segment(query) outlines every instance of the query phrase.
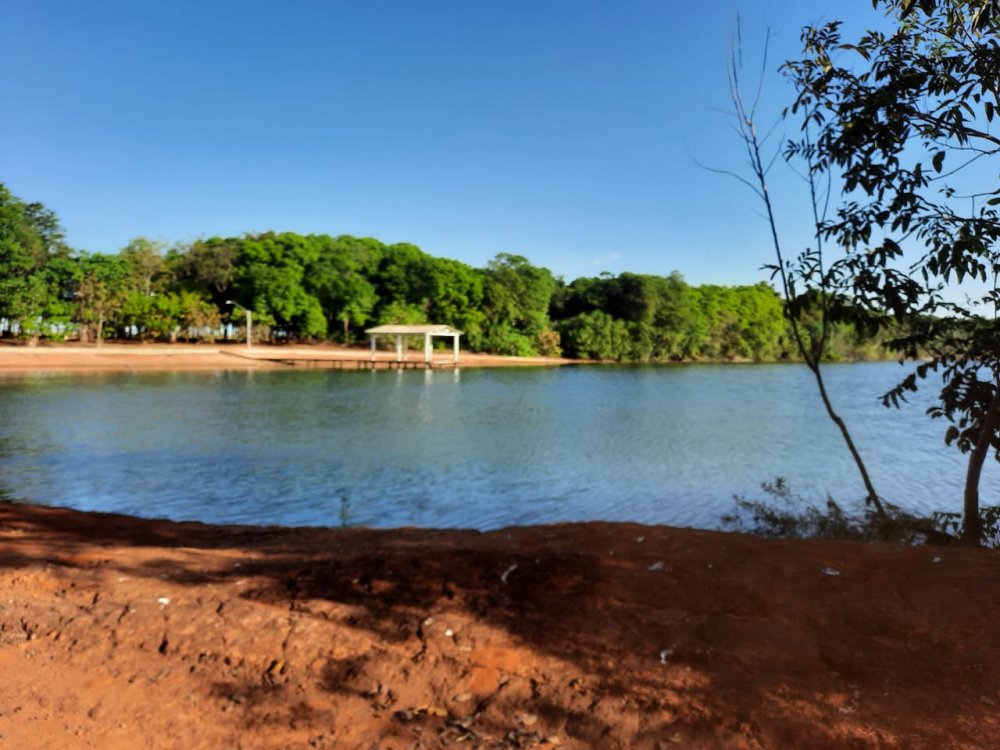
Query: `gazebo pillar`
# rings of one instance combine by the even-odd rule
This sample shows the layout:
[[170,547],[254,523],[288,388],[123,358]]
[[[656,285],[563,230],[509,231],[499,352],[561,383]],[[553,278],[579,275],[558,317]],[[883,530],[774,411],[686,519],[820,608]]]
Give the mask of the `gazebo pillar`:
[[377,336],[382,335],[395,336],[396,361],[401,366],[406,360],[406,344],[409,337],[424,336],[424,341],[423,363],[429,368],[434,366],[433,336],[447,337],[452,336],[453,356],[454,365],[459,365],[460,338],[464,333],[446,325],[402,325],[388,324],[367,329],[366,333],[371,337],[371,360],[374,364],[377,359]]

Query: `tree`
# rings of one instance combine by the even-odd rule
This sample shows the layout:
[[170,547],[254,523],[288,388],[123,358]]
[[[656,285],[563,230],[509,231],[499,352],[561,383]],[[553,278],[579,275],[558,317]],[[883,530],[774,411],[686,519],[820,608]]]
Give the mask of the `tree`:
[[548,269],[535,267],[523,256],[501,253],[488,263],[483,291],[484,333],[484,347],[495,352],[523,356],[537,354],[539,335],[550,329],[549,310],[551,300],[556,288],[556,280]]
[[196,292],[182,290],[177,293],[168,295],[176,300],[177,318],[181,332],[189,340],[193,338],[197,340],[206,339],[211,340],[217,330],[221,325],[221,316],[218,309]]
[[40,203],[26,203],[15,196],[0,182],[0,317],[17,324],[20,335],[35,341],[46,331],[47,320],[60,306],[59,290],[50,263],[56,259],[65,259],[69,251],[63,240],[62,230],[55,214]]
[[121,252],[121,256],[126,266],[129,284],[133,290],[148,297],[152,296],[156,292],[162,291],[168,275],[168,267],[165,256],[165,248],[163,243],[150,240],[144,237],[138,237],[130,242]]
[[85,343],[93,337],[99,346],[103,343],[105,324],[116,318],[120,311],[126,295],[125,282],[127,271],[124,261],[120,255],[87,254],[82,252],[76,259],[76,269],[77,279],[73,294],[77,307],[75,319],[79,326],[80,341]]
[[803,114],[807,129],[787,153],[809,157],[813,177],[837,179],[843,199],[834,219],[824,222],[820,232],[843,247],[854,301],[879,316],[889,314],[908,331],[892,343],[902,355],[930,357],[884,397],[885,404],[897,404],[934,372],[943,378],[938,403],[929,413],[951,422],[944,439],[970,455],[964,493],[962,540],[971,545],[980,543],[979,484],[983,463],[991,448],[1000,460],[1000,249],[999,190],[994,186],[1000,139],[990,128],[1000,108],[1000,11],[994,0],[873,0],[893,20],[892,32],[869,31],[854,43],[842,41],[839,22],[804,29],[802,59],[786,62],[784,69],[797,88],[797,97],[789,112]]
[[[867,467],[844,420],[835,409],[826,387],[822,366],[827,346],[833,308],[829,304],[844,277],[844,263],[828,264],[824,252],[823,218],[817,181],[813,163],[814,152],[809,148],[812,111],[806,106],[805,146],[797,152],[806,160],[806,175],[816,231],[813,245],[793,260],[787,258],[779,235],[777,220],[768,187],[768,172],[775,159],[765,154],[767,134],[761,134],[758,128],[757,112],[763,76],[754,95],[748,99],[741,83],[741,52],[739,35],[730,59],[729,82],[731,100],[734,108],[732,119],[746,153],[750,174],[749,179],[728,170],[711,170],[733,176],[750,188],[763,204],[775,255],[775,263],[767,266],[779,281],[784,299],[783,310],[799,355],[813,376],[826,413],[838,429],[855,465],[866,492],[866,502],[879,517],[886,517],[886,511],[870,477]],[[812,329],[800,325],[802,298],[808,298],[809,291],[814,291],[820,300],[818,329]],[[764,65],[766,69],[767,51],[765,46]]]
[[312,238],[291,233],[266,233],[242,238],[239,242],[238,272],[233,287],[233,298],[253,311],[254,319],[272,327],[272,333],[292,338],[325,336],[328,323],[319,300],[305,288],[305,269],[318,260],[320,244]]
[[307,290],[317,298],[325,313],[330,324],[338,322],[342,325],[344,343],[350,342],[350,325],[363,326],[370,319],[378,299],[375,287],[369,279],[380,258],[382,245],[375,239],[358,239],[346,236],[334,238],[324,236],[317,239],[321,245],[319,256],[308,268],[305,275]]
[[566,320],[560,327],[561,339],[566,351],[574,356],[600,360],[628,361],[633,356],[633,338],[627,324],[623,321],[615,318],[600,310],[593,310]]
[[230,296],[230,289],[237,276],[237,267],[239,240],[212,238],[206,240],[199,240],[186,247],[176,247],[172,249],[167,258],[171,271],[180,285],[184,288],[199,292],[208,297],[220,308]]

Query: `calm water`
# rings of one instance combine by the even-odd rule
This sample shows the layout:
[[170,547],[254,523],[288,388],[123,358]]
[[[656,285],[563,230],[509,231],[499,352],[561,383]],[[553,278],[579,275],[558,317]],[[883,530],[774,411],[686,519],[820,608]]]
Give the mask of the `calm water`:
[[[404,525],[492,528],[514,524],[601,519],[716,527],[736,494],[760,497],[759,484],[780,475],[801,495],[852,502],[864,494],[846,450],[823,414],[808,372],[800,366],[595,367],[419,372],[312,372],[55,375],[0,379],[0,490],[18,498],[79,508],[215,522],[393,526]],[[883,409],[876,399],[904,371],[894,363],[833,366],[827,371],[832,394],[855,433],[881,494],[913,510],[960,507],[964,457],[942,445],[943,424],[924,417],[921,403],[897,411]],[[1000,471],[991,463],[983,480],[984,502],[1000,502]]]

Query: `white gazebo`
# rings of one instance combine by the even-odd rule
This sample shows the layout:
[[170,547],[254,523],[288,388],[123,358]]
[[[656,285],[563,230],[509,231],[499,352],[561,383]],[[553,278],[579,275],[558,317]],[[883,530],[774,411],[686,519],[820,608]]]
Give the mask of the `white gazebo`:
[[428,365],[432,364],[432,337],[451,337],[453,344],[453,360],[456,366],[459,362],[459,339],[464,333],[445,325],[383,325],[365,330],[371,341],[371,358],[374,362],[376,358],[376,340],[379,335],[395,336],[396,361],[401,362],[405,361],[404,338],[408,336],[424,336],[424,362]]

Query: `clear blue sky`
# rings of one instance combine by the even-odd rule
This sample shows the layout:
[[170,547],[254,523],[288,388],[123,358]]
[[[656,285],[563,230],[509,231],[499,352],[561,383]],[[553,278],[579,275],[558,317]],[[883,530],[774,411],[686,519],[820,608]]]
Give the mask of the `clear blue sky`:
[[[844,17],[853,29],[879,22],[869,0],[732,0],[702,4],[667,0],[328,0],[242,1],[4,0],[0,7],[0,178],[19,198],[42,201],[60,215],[71,246],[113,253],[139,234],[170,242],[267,230],[374,236],[386,242],[412,241],[428,252],[482,266],[498,252],[520,253],[566,278],[625,270],[661,274],[679,269],[692,283],[751,283],[766,277],[759,267],[771,257],[767,231],[752,195],[731,179],[708,173],[695,163],[740,169],[740,146],[719,109],[727,109],[726,63],[738,13],[742,16],[748,57],[757,57],[765,24],[774,32],[766,105],[776,117],[789,94],[774,68],[798,50],[798,29],[808,23]],[[799,180],[780,166],[774,174],[782,227],[794,250],[808,241],[808,223]]]

